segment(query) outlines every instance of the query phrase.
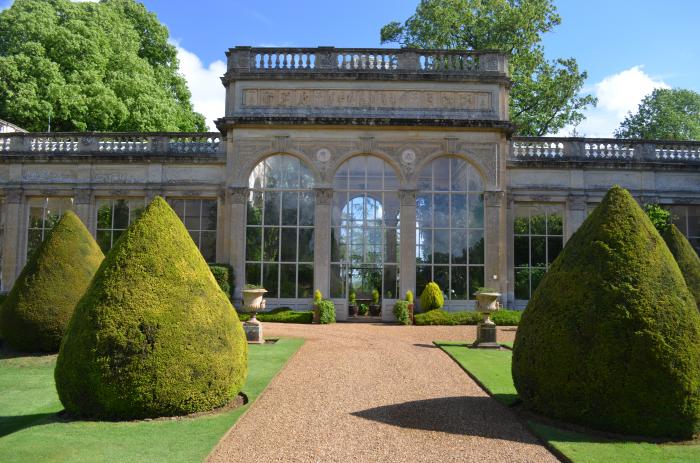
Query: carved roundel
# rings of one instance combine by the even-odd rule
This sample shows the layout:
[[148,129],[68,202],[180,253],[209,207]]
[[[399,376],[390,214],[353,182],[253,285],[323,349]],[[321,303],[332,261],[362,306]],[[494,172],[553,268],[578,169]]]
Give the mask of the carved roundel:
[[404,164],[412,164],[416,159],[416,154],[414,150],[410,149],[405,149],[401,154],[401,159]]
[[316,156],[317,160],[320,162],[324,163],[328,162],[331,158],[331,154],[330,150],[326,148],[322,148],[317,151]]

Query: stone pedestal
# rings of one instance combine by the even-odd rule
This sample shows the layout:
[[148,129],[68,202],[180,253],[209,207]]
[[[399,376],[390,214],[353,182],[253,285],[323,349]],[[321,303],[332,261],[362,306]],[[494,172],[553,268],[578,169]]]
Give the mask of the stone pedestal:
[[485,348],[500,349],[500,346],[497,341],[497,331],[495,323],[494,324],[486,314],[486,319],[478,323],[477,328],[477,339],[472,345],[473,348]]
[[253,318],[248,321],[243,323],[244,329],[248,343],[259,344],[264,344],[263,328],[261,323],[257,319]]

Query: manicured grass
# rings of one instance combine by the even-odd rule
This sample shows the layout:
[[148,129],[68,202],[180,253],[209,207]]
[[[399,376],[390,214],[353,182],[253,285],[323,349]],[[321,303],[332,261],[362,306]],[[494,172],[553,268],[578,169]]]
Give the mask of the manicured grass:
[[271,380],[304,342],[298,339],[280,339],[277,343],[264,345],[251,345],[249,352],[249,375],[243,391],[249,397],[249,404],[228,412],[191,419],[129,422],[104,422],[64,421],[56,415],[62,408],[55,391],[53,376],[55,357],[25,357],[0,359],[0,460],[4,463],[37,461],[48,462],[159,462],[202,462],[231,426],[242,416]]
[[[677,444],[673,443],[659,444],[609,440],[580,433],[564,430],[529,420],[528,425],[533,432],[562,454],[575,463],[655,463],[660,462],[687,463],[700,461],[700,443]],[[512,405],[518,401],[517,392],[512,380],[511,367],[512,352],[508,350],[486,350],[470,349],[463,343],[435,341],[435,344],[448,354],[474,379],[497,400],[507,405]]]
[[[450,312],[440,309],[416,314],[415,317],[415,324],[420,326],[425,325],[475,325],[484,318],[482,315],[473,311],[468,311]],[[491,318],[494,323],[499,326],[518,326],[523,311],[502,309],[492,314]]]

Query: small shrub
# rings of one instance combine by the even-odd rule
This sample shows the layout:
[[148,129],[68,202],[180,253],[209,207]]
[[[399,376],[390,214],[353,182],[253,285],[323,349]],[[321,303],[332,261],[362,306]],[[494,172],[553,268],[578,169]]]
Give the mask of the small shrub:
[[442,292],[439,286],[434,282],[430,282],[423,291],[420,297],[420,306],[422,310],[426,312],[428,311],[440,309],[444,306],[444,297]]
[[361,315],[365,315],[368,313],[369,309],[369,308],[366,304],[362,303],[359,305],[358,312]]
[[412,291],[410,290],[409,289],[406,293],[406,301],[410,304],[412,304],[414,301],[414,296]]
[[403,301],[399,300],[395,304],[393,308],[393,313],[398,322],[405,325],[409,325],[411,322],[409,314],[408,303],[407,301]]
[[316,291],[315,289],[313,300],[315,305],[321,302],[322,300],[322,295],[321,291],[317,289]]
[[[415,325],[475,325],[484,318],[479,312],[469,311],[449,312],[439,309],[415,315]],[[523,311],[503,309],[491,314],[491,318],[494,323],[499,326],[518,326]]]
[[356,293],[354,289],[351,289],[349,293],[349,304],[351,305],[355,305],[356,303]]
[[[257,314],[257,319],[262,322],[287,323],[311,324],[313,320],[313,312],[309,311],[294,311],[288,307],[279,307],[267,312],[262,312]],[[241,321],[247,321],[250,319],[251,315],[247,313],[239,313],[238,316]]]
[[374,305],[378,304],[379,302],[380,297],[379,292],[376,288],[372,292],[372,301]]
[[663,207],[657,204],[646,204],[644,207],[644,211],[647,215],[658,232],[662,234],[666,231],[671,224],[671,212]]
[[680,269],[688,288],[695,299],[698,308],[700,311],[700,258],[690,243],[675,225],[670,225],[664,232],[662,236],[675,259]]
[[234,289],[233,269],[230,265],[218,263],[210,264],[208,265],[217,283],[223,292],[231,299],[233,295]]
[[319,324],[330,324],[335,323],[336,319],[335,309],[333,301],[328,299],[320,301],[318,304],[319,312]]
[[414,316],[415,324],[419,326],[430,325],[455,325],[456,323],[451,314],[441,309],[437,309],[417,314]]

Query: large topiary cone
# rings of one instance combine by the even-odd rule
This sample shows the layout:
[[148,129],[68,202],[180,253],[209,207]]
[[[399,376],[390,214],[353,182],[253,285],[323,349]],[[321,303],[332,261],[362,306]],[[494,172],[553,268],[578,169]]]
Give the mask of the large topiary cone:
[[666,229],[662,235],[677,263],[688,287],[691,293],[694,297],[699,311],[700,309],[700,258],[688,240],[674,224]]
[[56,386],[61,401],[68,412],[74,415],[106,419],[128,419],[180,415],[209,410],[226,404],[240,392],[247,374],[247,342],[240,322],[228,298],[220,289],[206,263],[180,220],[163,199],[157,197],[146,209],[141,217],[118,240],[101,265],[92,283],[77,306],[61,346],[55,371]]
[[545,415],[613,432],[638,435],[688,438],[698,431],[700,420],[700,315],[672,255],[653,225],[627,191],[614,186],[600,204],[571,238],[534,293],[522,317],[514,345],[512,372],[516,388],[525,405]]
[[54,353],[58,351],[61,340],[76,305],[88,286],[104,257],[98,245],[78,217],[73,212],[67,211],[47,235],[39,247],[30,257],[0,310],[0,329],[7,344],[14,349],[25,352],[43,352]]

